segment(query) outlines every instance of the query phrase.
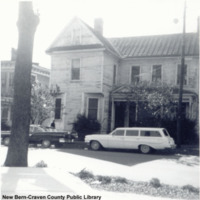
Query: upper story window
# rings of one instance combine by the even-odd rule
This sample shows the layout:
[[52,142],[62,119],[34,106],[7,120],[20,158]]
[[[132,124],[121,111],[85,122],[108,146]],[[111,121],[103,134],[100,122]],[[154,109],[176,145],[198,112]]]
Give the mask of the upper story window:
[[72,59],[71,66],[71,80],[80,80],[80,59]]
[[90,119],[97,120],[98,112],[98,98],[89,98],[88,103],[88,118]]
[[61,119],[61,98],[57,98],[55,102],[55,119]]
[[6,86],[7,77],[7,73],[5,72],[1,72],[1,86],[4,87]]
[[115,64],[113,67],[113,84],[116,84],[116,80],[117,76],[116,78],[117,74],[117,66]]
[[133,84],[137,84],[140,80],[140,66],[132,66],[131,71],[131,83]]
[[162,77],[161,75],[162,73],[162,66],[160,65],[154,65],[152,69],[152,82],[154,82],[161,81]]
[[[183,78],[183,85],[187,85],[187,65],[184,65]],[[180,77],[181,65],[178,65],[177,72],[177,84],[180,84]]]
[[14,76],[14,72],[10,72],[12,73],[9,73],[9,86],[13,86]]
[[80,28],[75,28],[77,29],[73,29],[72,34],[72,44],[76,44],[74,45],[79,44],[80,44],[81,33]]

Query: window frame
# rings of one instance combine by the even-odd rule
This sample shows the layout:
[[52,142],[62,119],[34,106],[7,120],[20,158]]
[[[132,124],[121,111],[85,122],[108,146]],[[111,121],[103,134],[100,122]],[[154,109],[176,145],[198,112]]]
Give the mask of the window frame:
[[[93,97],[89,97],[87,103],[87,117],[93,120],[98,120],[99,118],[99,98]],[[92,108],[92,109],[90,107],[90,100],[93,99],[97,100],[97,108],[96,109]],[[90,110],[94,110],[96,110],[96,118],[94,119],[90,118],[89,115]]]
[[[140,81],[141,67],[138,65],[133,65],[132,67],[131,65],[131,69],[130,72],[131,70],[130,75],[130,83],[133,84],[138,84],[141,80]],[[134,75],[137,76],[138,76],[138,80],[134,82],[133,79],[133,68],[138,68],[139,70],[139,71],[138,75]]]
[[113,84],[115,85],[117,82],[117,65],[115,63],[113,66]]
[[[56,98],[55,101],[55,119],[61,119],[62,104],[62,98]],[[59,107],[58,104],[58,102],[59,103]],[[60,102],[57,101],[59,100]]]
[[[71,81],[80,81],[81,79],[81,59],[79,58],[74,58],[72,59],[71,60]],[[74,74],[73,76],[73,70],[77,70],[78,68],[79,72],[79,75],[78,73],[79,77],[80,78],[73,78]],[[76,61],[74,60],[79,60],[79,67],[74,67],[73,65],[73,61]]]
[[[152,82],[157,82],[162,81],[162,65],[160,64],[156,64],[158,65],[153,65],[152,68]],[[155,68],[158,67],[160,68],[160,80],[157,76],[157,71],[159,70],[155,69],[154,71],[154,66]],[[155,75],[154,73],[155,71]],[[155,80],[154,78],[155,76]]]

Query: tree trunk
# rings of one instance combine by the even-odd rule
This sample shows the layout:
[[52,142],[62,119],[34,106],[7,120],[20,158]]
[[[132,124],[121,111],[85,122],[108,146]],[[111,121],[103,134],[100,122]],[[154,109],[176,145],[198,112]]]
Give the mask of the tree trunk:
[[28,164],[27,159],[28,161],[28,140],[29,136],[30,114],[30,109],[31,87],[31,80],[32,58],[33,44],[35,31],[38,24],[39,20],[38,16],[34,15],[31,2],[20,2],[19,7],[18,30],[19,34],[17,55],[15,67],[14,86],[13,110],[12,123],[11,134],[10,139],[10,143],[5,163],[5,166],[27,166]]

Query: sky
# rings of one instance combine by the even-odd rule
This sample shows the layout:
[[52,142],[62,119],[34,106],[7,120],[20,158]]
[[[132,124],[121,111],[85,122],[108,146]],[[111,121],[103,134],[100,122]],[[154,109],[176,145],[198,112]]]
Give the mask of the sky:
[[[33,54],[33,62],[38,62],[43,67],[50,68],[50,56],[45,53],[46,50],[57,36],[70,21],[75,17],[81,18],[84,22],[93,27],[94,19],[97,18],[102,18],[104,23],[103,32],[104,37],[125,37],[132,36],[153,35],[177,33],[182,33],[183,21],[184,0],[48,0],[32,0],[34,11],[39,13],[40,17],[40,22],[37,28],[35,35]],[[0,39],[0,60],[10,60],[11,56],[11,48],[17,48],[18,40],[18,32],[16,24],[18,17],[18,0],[0,0],[0,22],[1,26]],[[197,32],[197,17],[200,16],[200,0],[186,0],[186,32]]]

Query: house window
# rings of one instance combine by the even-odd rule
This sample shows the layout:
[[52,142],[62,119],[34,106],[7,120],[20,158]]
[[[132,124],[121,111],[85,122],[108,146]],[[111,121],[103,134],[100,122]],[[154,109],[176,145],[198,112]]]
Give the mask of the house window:
[[140,80],[140,66],[132,66],[131,75],[131,83],[133,84],[137,84]]
[[[186,85],[187,85],[187,65],[184,65],[183,78],[183,84]],[[177,84],[180,84],[180,75],[181,65],[178,65],[177,74]]]
[[8,119],[8,115],[9,109],[7,107],[3,107],[5,108],[2,108],[2,118],[1,116],[2,120],[3,121],[7,121]]
[[9,75],[9,86],[13,86],[14,77],[14,73],[12,71]]
[[61,98],[57,98],[55,102],[55,119],[61,119]]
[[117,71],[117,66],[115,64],[113,67],[113,84],[116,84],[116,77],[117,73],[116,75]]
[[75,44],[80,44],[80,29],[78,28],[76,29],[74,29],[72,33],[72,43]]
[[6,86],[6,79],[7,73],[5,72],[1,72],[1,86],[4,87]]
[[91,119],[97,120],[98,110],[98,99],[96,98],[89,98],[88,105],[88,118]]
[[71,68],[72,72],[71,70],[71,79],[74,80],[80,80],[80,59],[73,59],[72,61]]
[[161,65],[154,65],[152,71],[152,82],[156,82],[161,80]]

